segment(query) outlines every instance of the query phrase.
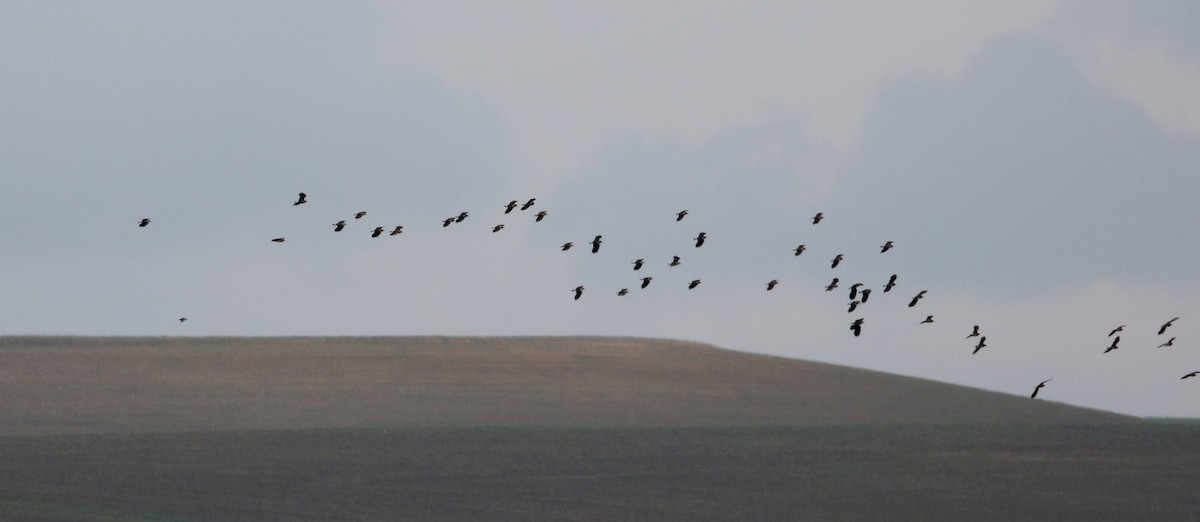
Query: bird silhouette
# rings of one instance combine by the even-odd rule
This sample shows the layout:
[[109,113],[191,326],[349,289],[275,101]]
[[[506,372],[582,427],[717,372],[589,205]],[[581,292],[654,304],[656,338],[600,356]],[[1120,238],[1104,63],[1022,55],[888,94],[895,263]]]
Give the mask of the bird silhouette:
[[185,322],[189,319],[186,317],[181,317],[177,320],[181,323]]
[[696,242],[695,246],[698,248],[702,246],[704,243],[706,239],[706,233],[704,232],[700,232],[698,236],[699,237],[694,238]]
[[701,282],[701,280],[699,279],[694,279],[688,286],[688,290],[693,289],[698,286]]
[[380,226],[375,228],[372,232],[371,237],[375,238],[380,236],[383,232],[384,231],[384,227]]
[[293,204],[294,206],[306,203],[306,194],[302,192],[298,194],[298,200]]
[[1120,340],[1120,336],[1116,336],[1110,346],[1102,353],[1107,353],[1114,350],[1118,348],[1118,344]]
[[688,210],[685,209],[678,212],[676,221],[678,222],[680,221],[688,214]]
[[641,289],[645,289],[650,283],[653,278],[651,277],[642,277],[642,282],[640,286]]
[[881,250],[880,253],[884,253],[891,249],[894,246],[893,241],[886,241],[884,245],[881,246]]
[[766,284],[767,288],[767,292],[772,290],[776,287],[779,282],[778,280],[774,279],[773,279]]
[[464,211],[465,212],[461,212],[455,219],[455,222],[458,223],[462,222],[464,220],[468,217],[468,212]]
[[391,231],[389,235],[393,235],[392,236],[401,234],[403,231],[403,226],[398,225]]
[[571,247],[572,249],[573,244],[572,242],[567,242],[562,245],[561,248],[562,251],[568,251]]
[[602,241],[602,235],[596,235],[591,243],[592,247],[591,252],[596,254],[600,248]]
[[851,313],[856,310],[857,306],[861,303],[859,302],[861,301],[855,300],[848,303],[849,309],[848,307],[847,313]]
[[968,338],[975,337],[980,335],[980,328],[977,324],[973,326],[973,331],[967,336],[965,337]]
[[644,259],[640,258],[631,263],[635,266],[632,269],[636,271],[641,269],[644,263]]
[[1167,347],[1172,347],[1173,343],[1176,338],[1177,337],[1172,337],[1166,342],[1159,345],[1158,348]]
[[889,292],[895,285],[898,276],[896,274],[892,274],[884,287],[883,292]]
[[979,352],[982,348],[986,346],[985,342],[986,340],[986,336],[982,336],[976,346],[972,354],[975,354]]
[[536,200],[536,198],[530,198],[526,203],[521,206],[520,210],[524,211],[533,206]]
[[545,218],[548,213],[545,211],[539,211],[535,216],[535,222],[539,222],[541,221]]
[[817,212],[812,219],[812,224],[817,225],[824,217],[822,212]]
[[858,337],[861,333],[862,326],[864,322],[864,318],[860,318],[855,320],[854,320],[849,329],[854,332],[853,333],[855,337]]
[[833,259],[831,264],[831,268],[836,268],[838,265],[844,258],[842,254],[838,254]]
[[618,296],[624,296],[628,294],[629,290],[626,288],[621,288],[617,293]]
[[517,207],[519,203],[518,202],[517,200],[513,200],[508,203],[508,204],[504,206],[505,210],[504,214],[506,214],[510,213],[513,209]]
[[934,322],[933,315],[927,315],[927,317],[919,324],[925,324],[932,323]]
[[794,251],[794,256],[799,256],[804,252],[806,248],[806,244],[801,244],[795,248]]
[[365,211],[359,211],[354,215],[354,219],[360,219],[366,215],[368,213]]
[[578,286],[573,290],[575,294],[574,296],[574,300],[579,300],[584,290],[584,286],[580,285],[582,286]]
[[1158,332],[1158,336],[1159,335],[1163,334],[1166,330],[1167,328],[1171,326],[1173,322],[1179,319],[1179,317],[1176,317],[1172,319],[1163,324],[1160,328]]
[[670,268],[671,267],[677,266],[682,263],[680,263],[680,257],[678,256],[673,256],[673,260],[669,263]]
[[285,241],[285,238],[283,237],[279,237],[271,240],[272,242],[281,243]]
[[856,283],[850,286],[849,299],[855,299],[858,293],[858,287],[864,285],[861,283]]
[[837,288],[839,280],[837,277],[833,278],[830,284],[825,287],[825,291],[829,292],[836,288]]
[[443,221],[443,227],[447,227],[451,224],[455,222],[456,218],[457,217],[451,217],[444,220]]
[[1185,379],[1195,377],[1199,375],[1200,375],[1200,371],[1194,371],[1184,375],[1181,379]]
[[493,233],[497,232],[503,229],[505,225],[503,224],[498,224],[493,227],[492,232]]
[[151,221],[150,218],[143,218],[139,221],[138,226],[141,227],[145,227],[149,225]]
[[928,290],[922,290],[915,296],[909,301],[908,307],[915,307],[918,301],[922,299]]
[[335,227],[334,231],[336,232],[340,232],[341,231],[345,228],[346,224],[345,220],[340,220],[332,225]]
[[1114,335],[1119,332],[1122,332],[1126,326],[1127,325],[1120,325],[1109,332],[1108,337],[1110,337]]
[[866,303],[872,290],[868,288],[863,289],[859,292],[860,294],[860,299],[862,303]]
[[1044,381],[1043,381],[1036,386],[1031,395],[1031,398],[1036,398],[1040,389],[1044,387],[1046,383],[1047,383],[1054,379],[1048,379]]

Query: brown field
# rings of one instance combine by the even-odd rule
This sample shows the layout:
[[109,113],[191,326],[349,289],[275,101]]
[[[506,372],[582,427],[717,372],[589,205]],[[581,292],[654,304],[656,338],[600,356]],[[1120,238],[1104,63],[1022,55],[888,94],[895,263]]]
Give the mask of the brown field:
[[1162,424],[1054,403],[849,368],[732,352],[692,343],[636,339],[578,338],[330,338],[162,339],[0,337],[0,520],[148,521],[299,520],[1196,520],[1200,510],[1200,426]]

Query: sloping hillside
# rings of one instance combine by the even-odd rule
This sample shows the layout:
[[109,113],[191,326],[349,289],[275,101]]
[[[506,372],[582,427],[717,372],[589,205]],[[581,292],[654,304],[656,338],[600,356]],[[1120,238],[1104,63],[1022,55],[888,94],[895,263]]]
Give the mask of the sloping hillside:
[[140,338],[4,337],[0,345],[0,435],[401,426],[768,426],[996,423],[1092,423],[1137,422],[1130,417],[913,378],[816,363],[730,351],[691,342],[621,338],[459,338],[437,337],[258,338]]

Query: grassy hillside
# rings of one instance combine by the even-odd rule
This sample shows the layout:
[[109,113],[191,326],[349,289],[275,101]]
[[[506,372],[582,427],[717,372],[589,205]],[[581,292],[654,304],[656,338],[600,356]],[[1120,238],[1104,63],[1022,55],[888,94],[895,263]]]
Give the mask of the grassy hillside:
[[424,426],[563,426],[586,427],[786,426],[967,423],[1040,424],[1136,422],[1130,417],[935,382],[817,363],[729,351],[697,343],[627,338],[462,338],[433,337],[317,338],[142,338],[3,337],[0,348],[0,435]]

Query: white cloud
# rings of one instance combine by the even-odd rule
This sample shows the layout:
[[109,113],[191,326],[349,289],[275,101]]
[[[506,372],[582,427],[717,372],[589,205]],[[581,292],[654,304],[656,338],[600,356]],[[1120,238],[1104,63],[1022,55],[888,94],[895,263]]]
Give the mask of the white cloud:
[[1083,70],[1097,85],[1111,93],[1144,108],[1153,120],[1169,132],[1200,134],[1200,57],[1172,52],[1171,47],[1161,41],[1123,39],[1105,34],[1075,47]]

